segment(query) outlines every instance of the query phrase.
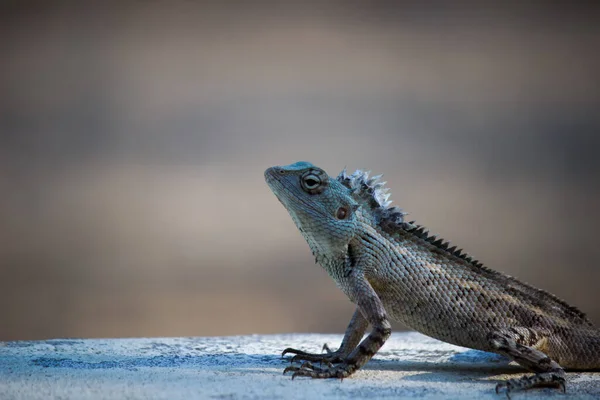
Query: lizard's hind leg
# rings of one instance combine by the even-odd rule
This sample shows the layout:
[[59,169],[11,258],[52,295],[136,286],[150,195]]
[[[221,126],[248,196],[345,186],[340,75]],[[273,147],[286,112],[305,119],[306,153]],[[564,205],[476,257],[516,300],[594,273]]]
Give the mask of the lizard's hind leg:
[[512,329],[491,334],[489,338],[491,345],[495,348],[497,352],[508,357],[527,369],[534,372],[534,375],[524,376],[517,379],[510,379],[504,382],[498,383],[496,387],[496,392],[505,387],[507,397],[510,398],[510,392],[514,390],[524,390],[536,387],[546,387],[548,386],[560,388],[565,392],[565,373],[563,368],[556,362],[543,352],[534,348],[545,342],[545,338],[536,337],[535,332],[530,329],[526,329],[510,328]]

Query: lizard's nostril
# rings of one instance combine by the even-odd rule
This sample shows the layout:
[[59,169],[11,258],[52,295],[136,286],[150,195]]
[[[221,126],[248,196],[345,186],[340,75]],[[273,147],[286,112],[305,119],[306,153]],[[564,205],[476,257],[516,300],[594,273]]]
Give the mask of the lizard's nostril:
[[270,177],[271,177],[271,179],[277,175],[283,175],[285,172],[283,168],[279,167],[271,167],[267,169],[266,169],[264,174],[267,179]]
[[285,174],[285,170],[283,168],[275,166],[276,167],[271,167],[270,169],[274,174],[278,174],[281,175]]

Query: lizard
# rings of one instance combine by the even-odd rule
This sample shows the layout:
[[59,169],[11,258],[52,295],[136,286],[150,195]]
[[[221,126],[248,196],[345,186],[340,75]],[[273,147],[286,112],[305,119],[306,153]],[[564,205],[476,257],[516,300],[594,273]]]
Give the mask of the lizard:
[[[307,242],[316,260],[356,307],[339,348],[333,352],[324,344],[323,353],[311,353],[292,348],[284,349],[282,356],[292,353],[291,364],[283,372],[293,372],[292,379],[298,376],[317,378],[346,378],[363,366],[375,355],[391,334],[391,320],[398,321],[410,328],[429,336],[455,345],[504,355],[534,374],[496,383],[496,392],[504,391],[509,398],[512,391],[548,386],[565,390],[565,369],[588,370],[600,369],[600,334],[583,312],[552,294],[485,266],[460,249],[435,236],[414,221],[406,221],[404,210],[391,205],[389,190],[379,176],[368,177],[370,173],[360,170],[348,175],[345,168],[337,177],[331,177],[322,169],[308,162],[302,161],[287,165],[268,168],[264,174],[266,182],[274,194],[287,210],[295,224]],[[369,326],[373,329],[362,339]]]

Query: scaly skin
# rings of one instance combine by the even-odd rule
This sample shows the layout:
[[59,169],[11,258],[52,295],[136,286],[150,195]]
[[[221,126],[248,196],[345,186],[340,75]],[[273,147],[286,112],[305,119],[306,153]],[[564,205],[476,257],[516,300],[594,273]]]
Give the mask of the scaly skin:
[[[503,354],[536,374],[499,383],[495,390],[505,389],[508,397],[510,391],[541,386],[565,387],[565,369],[600,369],[600,332],[594,328],[582,312],[554,296],[487,267],[427,232],[413,222],[406,222],[400,209],[389,206],[387,190],[378,180],[361,171],[349,176],[344,170],[337,178],[329,177],[323,170],[307,162],[299,162],[288,166],[268,168],[265,172],[265,179],[272,191],[285,207],[309,245],[317,261],[329,274],[340,288],[357,307],[339,349],[325,354],[313,354],[289,348],[282,353],[296,354],[291,361],[306,361],[300,366],[291,365],[284,372],[292,371],[293,375],[317,378],[346,378],[369,361],[391,334],[390,320],[395,320],[429,336],[460,346]],[[361,342],[369,324],[373,329]]]

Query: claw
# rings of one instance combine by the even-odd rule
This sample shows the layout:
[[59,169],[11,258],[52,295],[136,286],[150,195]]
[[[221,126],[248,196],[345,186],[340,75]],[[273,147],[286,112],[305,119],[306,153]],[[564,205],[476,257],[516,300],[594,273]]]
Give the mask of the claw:
[[563,379],[561,380],[559,380],[557,384],[559,389],[564,393],[566,393],[566,389],[565,380]]
[[506,391],[505,393],[508,400],[512,399],[511,398],[510,393],[512,389],[512,385],[511,380],[510,380],[506,382]]
[[[501,388],[504,386],[503,383],[498,383],[495,388],[496,395],[497,394],[499,394],[500,387]],[[285,374],[285,371],[284,372]]]
[[285,349],[284,349],[281,355],[282,359],[286,354],[291,353],[296,354],[296,355],[304,353],[302,351],[291,348],[287,348]]
[[289,366],[285,368],[283,372],[284,376],[287,372],[294,371],[298,371],[299,369],[298,367],[294,366]]
[[326,342],[324,345],[323,343],[322,352],[324,351],[328,353],[326,354],[331,354],[332,352]]

